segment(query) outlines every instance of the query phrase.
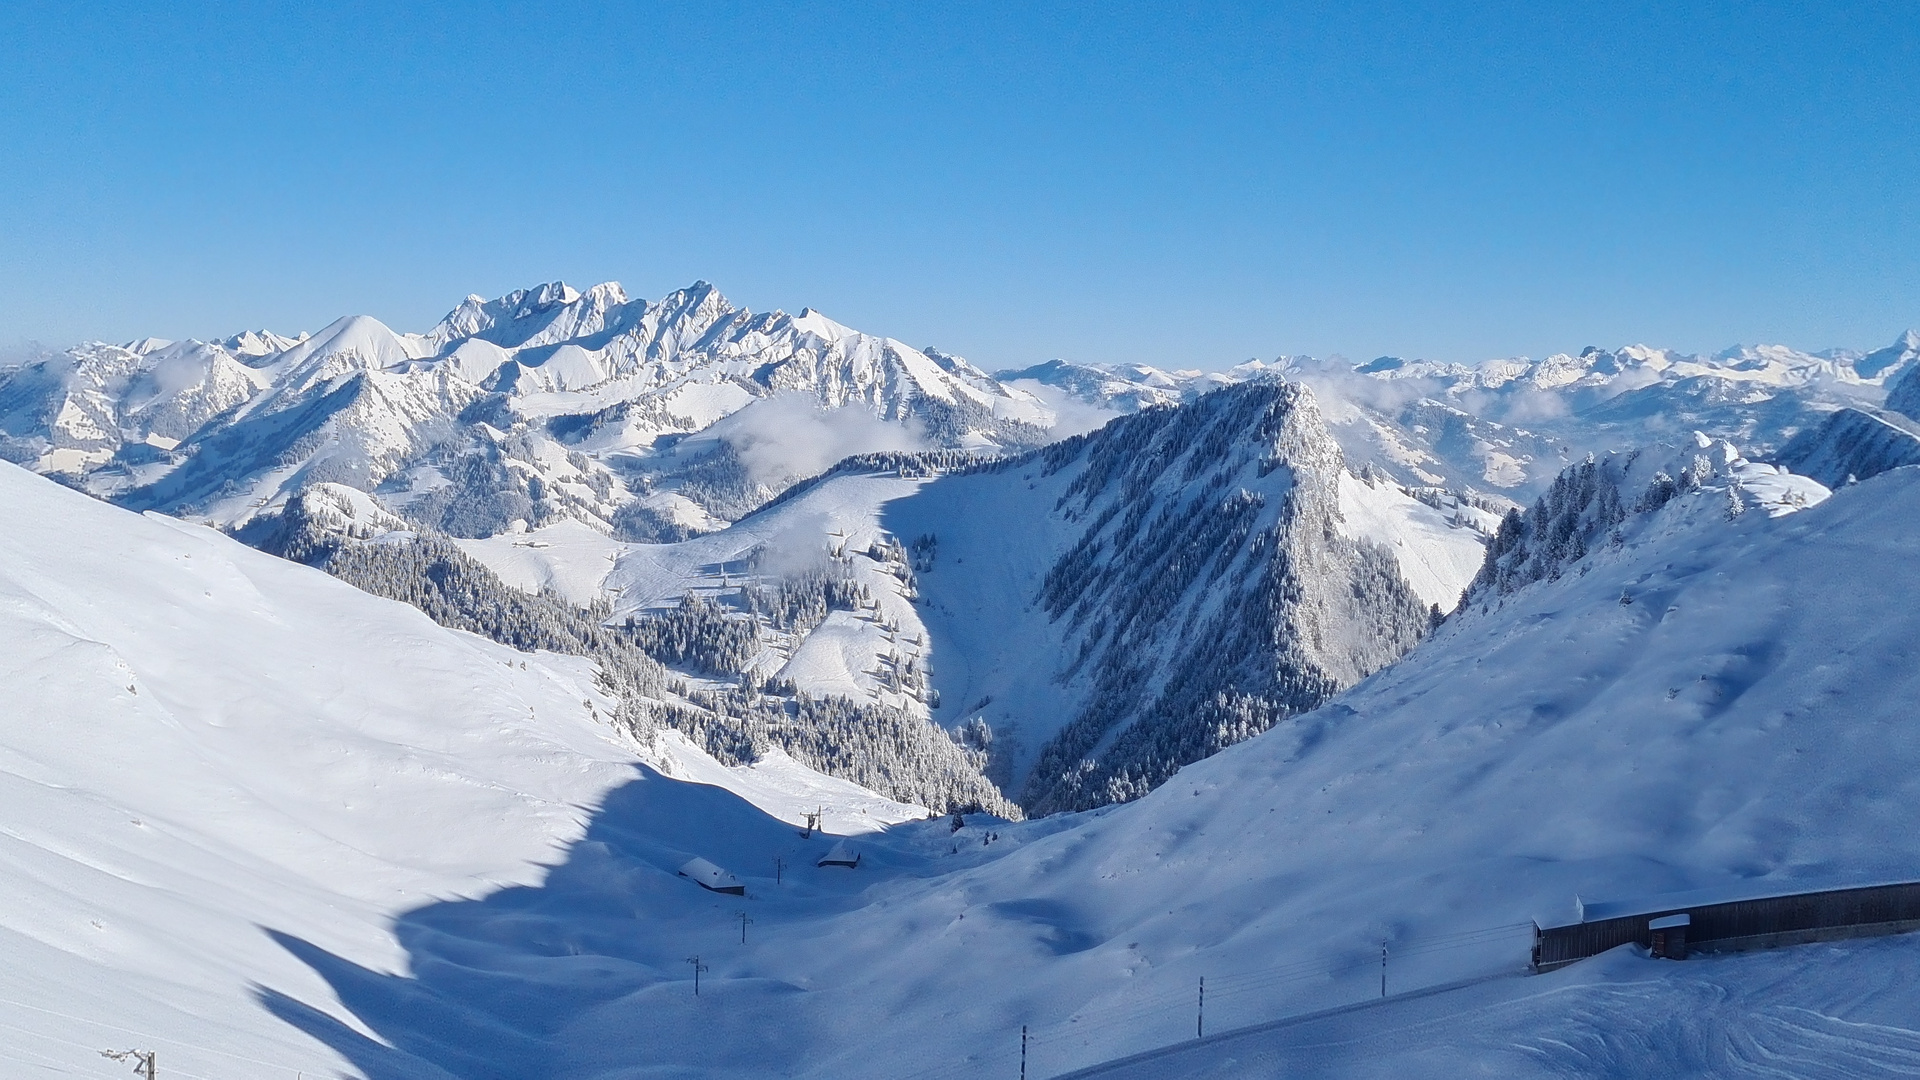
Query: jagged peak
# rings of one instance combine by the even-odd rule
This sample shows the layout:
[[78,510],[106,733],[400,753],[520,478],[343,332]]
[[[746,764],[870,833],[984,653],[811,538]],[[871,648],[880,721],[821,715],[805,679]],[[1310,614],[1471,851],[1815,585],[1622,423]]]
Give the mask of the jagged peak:
[[828,341],[836,341],[858,335],[858,331],[832,320],[811,307],[803,307],[799,315],[790,317],[791,324],[800,331],[814,334]]

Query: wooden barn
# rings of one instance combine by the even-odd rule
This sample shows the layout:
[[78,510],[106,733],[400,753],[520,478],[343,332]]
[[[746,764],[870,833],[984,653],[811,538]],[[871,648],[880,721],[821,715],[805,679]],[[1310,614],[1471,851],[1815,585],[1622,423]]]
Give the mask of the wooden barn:
[[1625,944],[1638,944],[1658,956],[1681,959],[1691,951],[1732,951],[1855,937],[1903,933],[1920,929],[1920,882],[1899,882],[1789,893],[1779,892],[1780,883],[1748,890],[1720,890],[1652,899],[1642,902],[1582,906],[1576,921],[1549,926],[1536,921],[1532,965],[1537,972],[1549,971]]

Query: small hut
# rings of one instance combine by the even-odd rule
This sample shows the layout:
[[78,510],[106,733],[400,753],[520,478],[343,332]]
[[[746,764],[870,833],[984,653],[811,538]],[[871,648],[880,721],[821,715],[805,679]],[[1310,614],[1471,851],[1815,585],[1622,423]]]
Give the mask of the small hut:
[[1650,955],[1656,958],[1683,960],[1688,956],[1687,936],[1691,921],[1690,913],[1681,913],[1651,920],[1648,925],[1650,936]]
[[745,895],[745,886],[734,874],[701,857],[695,857],[684,864],[678,872],[680,876],[688,877],[704,888],[715,892],[736,895]]
[[816,865],[821,867],[836,866],[855,869],[859,864],[862,855],[843,839],[835,843],[825,856],[820,859]]

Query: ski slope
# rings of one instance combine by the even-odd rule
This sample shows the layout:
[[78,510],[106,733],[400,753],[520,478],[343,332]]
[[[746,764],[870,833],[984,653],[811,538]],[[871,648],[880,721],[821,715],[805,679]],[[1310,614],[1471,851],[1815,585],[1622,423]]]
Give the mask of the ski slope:
[[1181,1045],[1073,1075],[1090,1080],[1218,1080],[1248,1077],[1402,1078],[1411,1076],[1795,1078],[1799,1080],[1852,1080],[1920,1074],[1920,1035],[1906,989],[1920,973],[1920,950],[1910,938],[1810,946],[1744,955],[1695,955],[1681,967],[1625,951],[1589,961],[1578,970],[1537,979],[1514,975],[1430,996],[1414,994]]
[[404,970],[408,955],[390,931],[395,914],[426,903],[534,882],[584,833],[595,806],[646,762],[668,774],[745,793],[772,819],[795,823],[819,805],[839,832],[854,832],[926,814],[772,756],[751,769],[725,769],[670,732],[650,751],[621,743],[602,719],[611,708],[578,658],[526,655],[433,624],[412,608],[368,596],[322,573],[261,554],[202,527],[112,508],[7,464],[0,468],[0,687],[0,1076],[101,1074],[97,1048],[157,1047],[165,1076],[339,1075],[342,1059],[262,1009],[261,995],[283,995],[353,1026],[353,1013],[277,939],[303,941],[379,971]]

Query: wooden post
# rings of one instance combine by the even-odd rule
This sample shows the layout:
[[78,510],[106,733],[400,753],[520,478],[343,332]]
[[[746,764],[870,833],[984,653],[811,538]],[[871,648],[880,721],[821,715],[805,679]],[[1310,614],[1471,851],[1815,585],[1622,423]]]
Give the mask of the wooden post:
[[1204,975],[1199,979],[1199,999],[1196,1032],[1196,1039],[1204,1038]]
[[1021,1080],[1026,1080],[1027,1066],[1028,1028],[1023,1024],[1021,1030],[1021,1055],[1020,1074]]

